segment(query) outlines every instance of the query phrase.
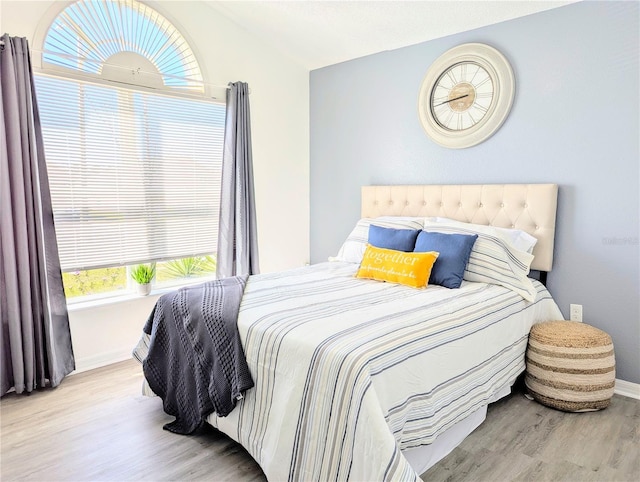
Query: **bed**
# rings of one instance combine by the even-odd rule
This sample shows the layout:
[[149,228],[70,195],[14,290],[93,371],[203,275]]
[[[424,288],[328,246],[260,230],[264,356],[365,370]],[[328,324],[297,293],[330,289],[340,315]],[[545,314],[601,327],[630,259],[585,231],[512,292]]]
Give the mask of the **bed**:
[[[511,185],[366,186],[362,188],[362,217],[333,260],[297,269],[249,277],[239,309],[237,326],[254,384],[225,418],[210,414],[206,421],[244,446],[262,468],[268,480],[414,480],[453,449],[484,420],[488,404],[506,395],[524,368],[524,356],[529,330],[534,323],[562,316],[546,287],[537,280],[517,278],[517,287],[501,275],[486,277],[487,270],[500,271],[491,246],[483,253],[478,240],[509,246],[504,256],[507,269],[522,263],[524,271],[550,272],[552,266],[557,194],[557,184],[523,184]],[[460,287],[453,289],[431,284],[425,289],[355,277],[368,241],[366,233],[372,224],[389,229],[413,229],[451,234],[478,233]],[[142,361],[149,339],[142,339],[134,354]]]

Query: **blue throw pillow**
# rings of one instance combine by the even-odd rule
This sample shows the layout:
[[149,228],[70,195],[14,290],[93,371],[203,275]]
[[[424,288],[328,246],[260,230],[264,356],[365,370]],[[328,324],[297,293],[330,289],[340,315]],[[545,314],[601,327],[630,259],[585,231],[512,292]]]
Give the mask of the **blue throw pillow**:
[[386,228],[372,224],[369,228],[368,239],[368,243],[375,247],[395,250],[409,252],[414,251],[415,242],[420,230]]
[[435,232],[431,232],[421,231],[417,238],[414,251],[419,252],[435,251],[440,253],[434,265],[430,276],[429,283],[443,286],[449,288],[459,288],[474,244],[478,236],[474,235],[450,234]]

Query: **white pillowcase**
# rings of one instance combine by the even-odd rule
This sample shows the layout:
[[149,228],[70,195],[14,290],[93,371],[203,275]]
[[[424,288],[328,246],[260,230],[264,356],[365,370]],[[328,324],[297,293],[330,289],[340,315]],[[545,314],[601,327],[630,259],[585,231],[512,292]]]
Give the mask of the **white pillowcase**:
[[463,276],[463,280],[494,284],[503,286],[519,294],[526,300],[531,302],[535,300],[537,292],[531,280],[527,277],[534,256],[525,250],[518,249],[504,232],[494,231],[496,228],[475,225],[467,223],[455,222],[434,222],[427,220],[423,231],[464,234],[477,234],[478,238],[474,244]]
[[384,216],[376,218],[363,218],[358,221],[356,225],[343,244],[338,253],[335,257],[330,257],[328,261],[341,261],[355,263],[361,263],[368,242],[369,226],[372,224],[386,228],[403,229],[409,229],[422,230],[424,218],[420,217],[406,217]]
[[512,244],[517,249],[531,254],[537,242],[537,238],[521,230],[474,224],[441,217],[429,217],[424,220],[424,226],[442,225],[462,227],[466,229],[473,229],[475,233],[482,233],[499,237],[504,240]]

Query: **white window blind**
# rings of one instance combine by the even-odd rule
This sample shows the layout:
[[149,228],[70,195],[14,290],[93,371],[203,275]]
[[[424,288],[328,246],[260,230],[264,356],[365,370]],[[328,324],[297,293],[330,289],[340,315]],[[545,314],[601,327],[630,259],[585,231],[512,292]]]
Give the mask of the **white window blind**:
[[216,253],[217,241],[225,106],[211,102],[168,96],[39,75],[36,84],[62,271],[72,271],[139,263]]

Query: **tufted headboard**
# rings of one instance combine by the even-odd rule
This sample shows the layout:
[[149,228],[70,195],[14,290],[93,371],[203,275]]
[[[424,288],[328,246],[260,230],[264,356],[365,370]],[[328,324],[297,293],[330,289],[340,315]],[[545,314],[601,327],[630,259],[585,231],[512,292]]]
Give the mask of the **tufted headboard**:
[[484,185],[412,185],[362,186],[362,217],[395,216],[440,216],[471,223],[522,230],[539,239],[532,253],[536,256],[531,265],[532,270],[548,272],[552,268],[558,188],[557,184],[488,184]]

